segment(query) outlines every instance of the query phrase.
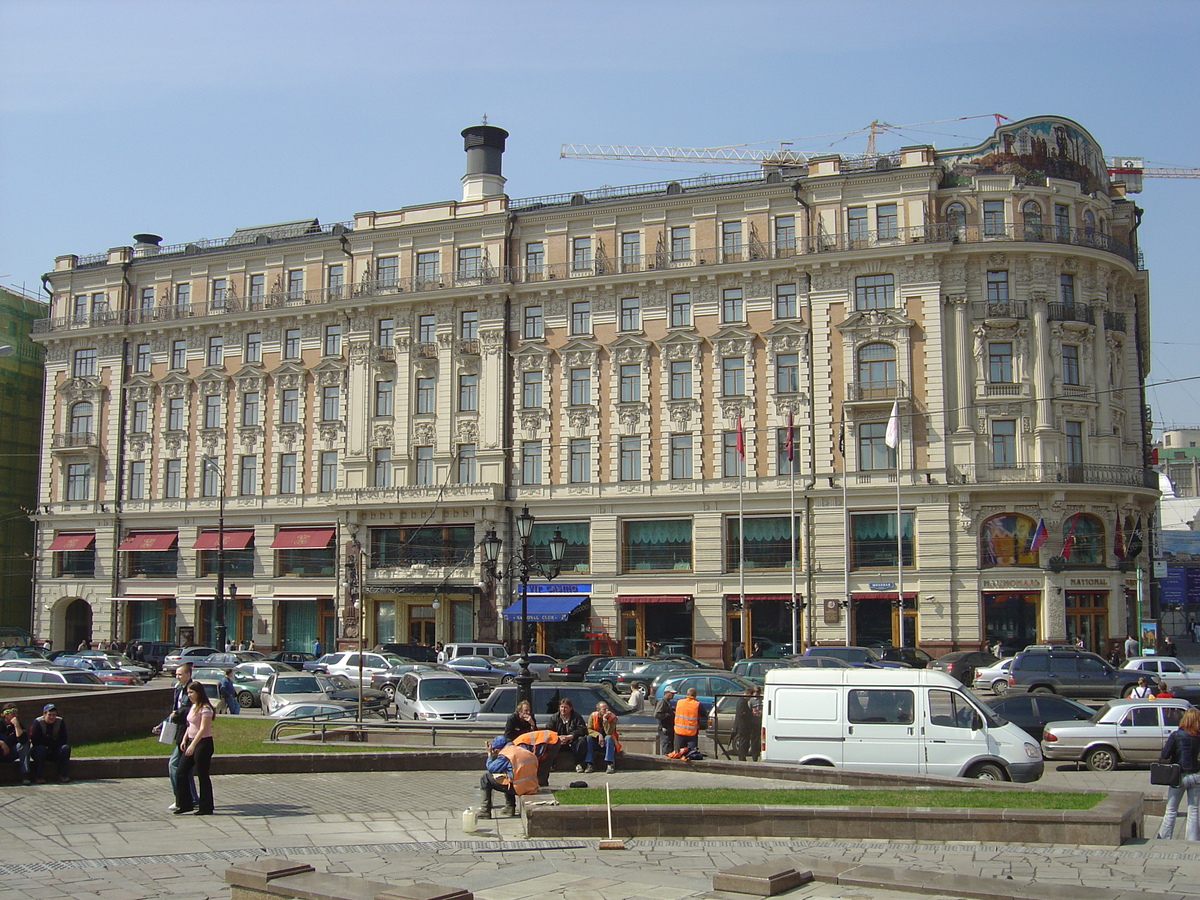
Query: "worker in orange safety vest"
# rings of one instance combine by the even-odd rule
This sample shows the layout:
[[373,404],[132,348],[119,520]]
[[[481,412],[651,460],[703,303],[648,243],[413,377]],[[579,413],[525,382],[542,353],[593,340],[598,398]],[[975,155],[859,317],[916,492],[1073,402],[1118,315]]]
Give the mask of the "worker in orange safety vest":
[[675,738],[675,754],[678,758],[697,749],[699,728],[706,717],[706,712],[697,697],[696,688],[688,688],[686,696],[676,701],[674,722]]
[[506,801],[504,809],[505,815],[515,816],[515,799],[517,795],[529,795],[538,793],[537,770],[538,761],[535,755],[523,747],[510,743],[502,736],[498,736],[489,744],[486,770],[480,782],[484,801],[479,812],[481,818],[490,819],[492,812],[492,792],[500,789],[505,795]]
[[518,736],[513,739],[513,743],[524,747],[535,755],[538,761],[538,781],[540,785],[548,785],[548,778],[560,750],[560,736],[557,732],[547,729],[538,729]]
[[597,751],[603,753],[607,767],[606,774],[615,774],[615,758],[621,747],[617,730],[617,717],[610,709],[606,702],[600,701],[588,720],[588,746],[585,772],[594,772],[593,761]]

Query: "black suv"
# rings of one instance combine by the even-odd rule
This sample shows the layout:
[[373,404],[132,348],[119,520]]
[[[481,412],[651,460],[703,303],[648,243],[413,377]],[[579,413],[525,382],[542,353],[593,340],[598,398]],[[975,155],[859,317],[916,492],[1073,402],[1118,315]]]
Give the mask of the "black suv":
[[136,662],[142,662],[149,666],[155,675],[161,674],[166,656],[178,652],[178,645],[168,642],[137,640],[129,643],[127,647],[127,656]]
[[375,646],[374,652],[391,654],[418,662],[438,663],[437,652],[434,648],[422,645],[409,643],[383,643]]
[[1015,657],[1009,675],[1010,690],[1054,693],[1070,697],[1108,699],[1125,696],[1136,684],[1142,673],[1135,670],[1113,668],[1106,660],[1096,654],[1070,647],[1048,647],[1022,651]]

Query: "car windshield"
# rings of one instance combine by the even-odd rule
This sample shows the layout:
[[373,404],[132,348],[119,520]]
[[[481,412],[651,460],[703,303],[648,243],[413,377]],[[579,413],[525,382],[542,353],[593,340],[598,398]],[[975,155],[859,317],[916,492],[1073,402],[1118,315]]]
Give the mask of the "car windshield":
[[[324,691],[322,684],[314,674],[308,677],[290,678],[277,678],[274,688],[274,693],[282,694],[320,693]],[[325,680],[325,684],[330,684],[329,680]]]
[[419,682],[418,696],[420,700],[429,701],[447,701],[474,700],[475,696],[470,686],[466,681],[459,679],[426,679]]
[[98,680],[95,676],[88,672],[79,671],[81,672],[69,672],[63,673],[64,679],[67,683],[82,684],[95,684]]
[[334,674],[327,677],[336,689],[357,689],[354,683],[348,677],[341,675]]

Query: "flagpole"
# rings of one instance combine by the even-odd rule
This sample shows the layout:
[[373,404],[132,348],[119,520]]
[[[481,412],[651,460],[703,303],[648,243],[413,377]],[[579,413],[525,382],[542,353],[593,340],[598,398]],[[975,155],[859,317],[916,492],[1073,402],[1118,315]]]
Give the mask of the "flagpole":
[[795,484],[794,422],[792,412],[789,410],[787,422],[787,444],[789,463],[790,485],[790,523],[791,545],[791,605],[792,651],[794,655],[799,653],[797,579],[797,561],[798,557],[796,519]]
[[841,456],[842,472],[842,497],[843,519],[844,557],[844,581],[845,641],[846,646],[850,646],[852,642],[851,631],[851,622],[852,604],[850,586],[850,520],[848,508],[848,474],[846,462],[845,443],[845,412],[843,404],[841,411],[841,423],[839,435],[839,447]]
[[898,626],[899,647],[903,648],[905,628],[904,617],[904,579],[903,536],[901,490],[901,469],[902,451],[901,430],[899,426],[899,418],[897,417],[896,458],[896,507],[897,529],[898,571],[898,607],[899,611]]
[[744,482],[746,465],[745,460],[745,442],[742,416],[739,412],[737,427],[737,445],[739,460],[739,596],[741,609],[742,635],[743,652],[748,655],[747,650],[749,646],[749,615],[746,603],[745,587],[744,532]]

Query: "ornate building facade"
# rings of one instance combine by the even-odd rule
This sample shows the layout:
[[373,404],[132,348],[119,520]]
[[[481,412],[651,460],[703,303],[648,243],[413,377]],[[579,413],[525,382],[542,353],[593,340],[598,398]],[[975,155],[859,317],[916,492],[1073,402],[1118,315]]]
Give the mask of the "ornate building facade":
[[[946,151],[920,145],[869,159],[827,155],[735,175],[512,200],[500,170],[506,132],[488,125],[467,129],[463,199],[366,213],[332,226],[309,221],[240,230],[226,240],[164,247],[154,234],[95,257],[60,256],[46,279],[53,309],[36,331],[47,352],[36,630],[62,647],[79,636],[211,640],[222,613],[231,639],[264,646],[452,640],[502,635],[516,608],[514,515],[527,505],[538,520],[531,540],[540,559],[555,530],[568,542],[562,575],[527,587],[540,647],[559,656],[596,648],[680,647],[717,661],[751,640],[916,643],[935,652],[1001,639],[1014,645],[1078,636],[1098,651],[1126,632],[1140,578],[1128,547],[1157,496],[1142,412],[1148,341],[1148,274],[1137,264],[1138,209],[1110,179],[1099,146],[1077,123],[1052,116],[1007,124],[977,147]],[[484,567],[479,541],[493,527],[505,542],[498,580]],[[221,532],[226,596],[215,596]]]

